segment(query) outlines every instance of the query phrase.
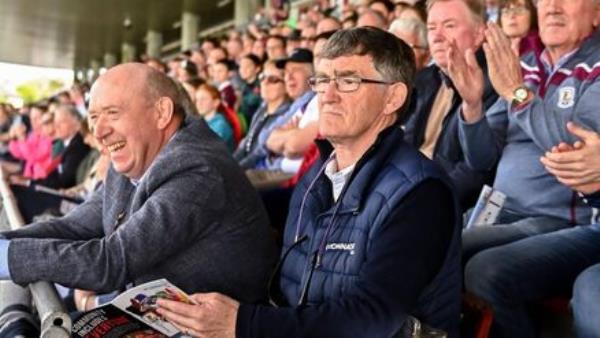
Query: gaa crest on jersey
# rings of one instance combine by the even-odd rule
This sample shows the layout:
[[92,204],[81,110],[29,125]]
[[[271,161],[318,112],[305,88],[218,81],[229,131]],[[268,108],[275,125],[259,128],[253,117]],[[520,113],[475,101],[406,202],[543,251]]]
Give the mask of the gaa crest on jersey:
[[560,108],[569,108],[573,106],[575,102],[575,89],[576,88],[568,86],[570,87],[563,87],[559,88],[558,97],[558,101],[557,106]]

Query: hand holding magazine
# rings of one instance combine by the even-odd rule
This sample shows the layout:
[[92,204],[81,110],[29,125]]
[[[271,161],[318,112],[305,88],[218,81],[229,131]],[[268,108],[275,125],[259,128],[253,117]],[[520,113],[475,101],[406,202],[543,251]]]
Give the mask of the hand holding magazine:
[[72,329],[72,337],[88,338],[97,337],[160,338],[178,336],[182,336],[181,332],[169,322],[163,320],[156,312],[156,299],[163,298],[193,304],[191,298],[184,292],[163,278],[137,286],[126,291],[107,304],[82,314],[79,318],[74,321]]

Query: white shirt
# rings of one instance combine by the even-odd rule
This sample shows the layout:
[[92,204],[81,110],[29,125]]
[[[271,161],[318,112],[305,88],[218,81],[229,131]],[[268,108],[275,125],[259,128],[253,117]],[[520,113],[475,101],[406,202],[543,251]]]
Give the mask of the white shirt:
[[356,164],[354,164],[342,170],[338,170],[338,166],[337,161],[334,156],[332,160],[327,163],[325,170],[325,174],[332,183],[332,192],[334,200],[336,203],[346,183],[350,177],[354,169]]

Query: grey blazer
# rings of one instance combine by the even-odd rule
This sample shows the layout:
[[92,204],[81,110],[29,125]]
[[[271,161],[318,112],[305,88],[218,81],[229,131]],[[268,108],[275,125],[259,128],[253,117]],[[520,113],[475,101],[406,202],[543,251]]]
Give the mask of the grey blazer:
[[111,169],[104,185],[86,202],[64,217],[51,221],[33,224],[16,231],[1,233],[11,240],[9,247],[9,266],[11,278],[17,283],[25,284],[40,280],[59,283],[66,286],[102,292],[124,289],[129,283],[137,284],[159,278],[166,278],[187,292],[218,291],[249,303],[265,298],[268,277],[277,256],[275,245],[269,230],[267,216],[259,197],[218,137],[210,131],[205,122],[188,117],[179,130],[161,151],[136,187],[128,179]]

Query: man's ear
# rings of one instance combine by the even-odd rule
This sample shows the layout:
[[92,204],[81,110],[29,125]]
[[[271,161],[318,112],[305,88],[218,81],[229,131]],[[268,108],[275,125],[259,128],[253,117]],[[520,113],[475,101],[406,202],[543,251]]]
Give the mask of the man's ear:
[[475,46],[477,46],[472,49],[476,50],[482,46],[485,41],[485,32],[487,28],[486,24],[482,23],[477,23],[479,24],[476,24]]
[[408,95],[408,88],[406,84],[401,82],[398,82],[391,85],[389,89],[384,108],[384,115],[394,114],[404,105]]
[[175,107],[173,102],[170,98],[166,97],[160,97],[155,104],[157,113],[157,129],[161,130],[166,128],[174,117],[174,111]]

